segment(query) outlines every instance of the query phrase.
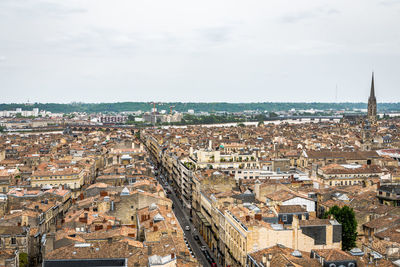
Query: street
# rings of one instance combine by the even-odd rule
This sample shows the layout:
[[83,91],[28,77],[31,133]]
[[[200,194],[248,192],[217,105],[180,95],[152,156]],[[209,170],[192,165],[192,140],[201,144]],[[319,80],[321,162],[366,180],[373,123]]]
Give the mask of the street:
[[[170,186],[165,184],[160,178],[160,176],[156,176],[157,180],[163,187],[165,191],[169,190],[171,193],[167,195],[173,202],[175,215],[181,226],[184,232],[184,234],[188,242],[190,247],[199,263],[204,266],[212,266],[207,259],[204,252],[202,252],[201,247],[206,248],[209,254],[215,263],[217,262],[206,244],[201,236],[190,221],[189,216],[185,213],[180,200],[176,196],[174,190]],[[197,242],[194,238],[194,235],[198,235],[199,239]],[[190,231],[185,230],[186,225],[190,227]],[[214,266],[220,266],[215,264]]]

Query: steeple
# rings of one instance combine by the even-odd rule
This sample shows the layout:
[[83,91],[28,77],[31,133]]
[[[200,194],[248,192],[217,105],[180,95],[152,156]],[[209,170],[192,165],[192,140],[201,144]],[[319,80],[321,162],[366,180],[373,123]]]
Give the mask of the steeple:
[[370,95],[368,101],[368,119],[371,123],[375,123],[376,121],[377,111],[377,107],[375,94],[374,83],[374,74],[372,71],[372,75],[371,88]]
[[372,78],[371,85],[370,98],[374,98],[373,99],[375,98],[374,83],[374,72],[372,72]]

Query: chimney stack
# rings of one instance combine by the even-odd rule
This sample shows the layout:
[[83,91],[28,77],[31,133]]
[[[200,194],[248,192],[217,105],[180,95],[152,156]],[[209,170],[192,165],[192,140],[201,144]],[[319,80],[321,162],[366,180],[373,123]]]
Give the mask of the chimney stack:
[[263,254],[262,259],[262,263],[265,267],[267,263],[267,259],[266,254]]
[[268,254],[268,257],[266,267],[271,267],[272,255],[273,254]]

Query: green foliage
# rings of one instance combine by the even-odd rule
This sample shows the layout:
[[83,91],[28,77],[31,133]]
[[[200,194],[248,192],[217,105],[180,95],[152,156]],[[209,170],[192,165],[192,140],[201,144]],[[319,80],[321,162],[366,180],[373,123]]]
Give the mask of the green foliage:
[[0,126],[0,132],[3,132],[5,128],[6,127]]
[[[168,109],[171,105],[175,106],[174,110],[181,112],[185,112],[189,109],[193,109],[197,112],[215,112],[219,111],[234,112],[240,112],[246,110],[256,110],[272,112],[283,110],[289,110],[293,108],[297,110],[315,109],[320,110],[324,110],[333,109],[337,110],[342,109],[346,110],[357,109],[366,109],[368,103],[315,103],[317,102],[309,103],[267,102],[251,103],[228,103],[224,102],[212,103],[193,103],[171,102],[157,105],[157,109]],[[0,110],[14,110],[17,108],[22,108],[22,110],[30,110],[36,108],[57,113],[88,112],[88,113],[109,112],[138,111],[136,110],[149,111],[152,107],[151,103],[147,102],[118,102],[116,103],[74,103],[68,104],[46,103],[36,103],[31,105],[19,104],[0,104]],[[400,110],[400,103],[378,103],[378,111]],[[261,118],[262,114],[260,115],[255,115]],[[255,121],[261,120],[260,118]]]
[[274,112],[270,112],[269,115],[270,118],[274,118],[279,117],[277,116],[279,115]]
[[184,162],[184,166],[188,169],[190,170],[194,170],[195,169],[195,165],[191,162]]
[[245,127],[244,123],[238,123],[237,126],[240,127]]
[[194,116],[196,115],[185,114],[183,117],[182,121],[178,124],[186,125],[191,124],[215,124],[222,123],[235,122],[239,122],[243,120],[244,119],[238,116],[228,115],[216,115],[214,114],[208,115]]
[[356,246],[355,242],[357,237],[357,222],[355,218],[355,214],[352,208],[345,206],[341,208],[335,205],[329,211],[324,214],[324,218],[328,218],[331,215],[340,223],[342,224],[342,250],[350,250]]
[[138,139],[140,139],[140,131],[136,131],[135,133],[135,137]]
[[19,265],[20,267],[24,267],[28,266],[28,254],[23,252],[21,253],[19,253]]

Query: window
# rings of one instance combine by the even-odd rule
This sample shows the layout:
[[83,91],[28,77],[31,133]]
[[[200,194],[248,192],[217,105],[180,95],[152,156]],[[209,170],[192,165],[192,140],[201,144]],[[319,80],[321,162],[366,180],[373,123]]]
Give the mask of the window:
[[134,219],[134,216],[131,216],[131,221],[135,220]]
[[287,215],[283,215],[282,218],[283,222],[286,222],[287,220]]
[[13,237],[11,239],[11,244],[15,245],[16,243],[16,239],[17,238]]

